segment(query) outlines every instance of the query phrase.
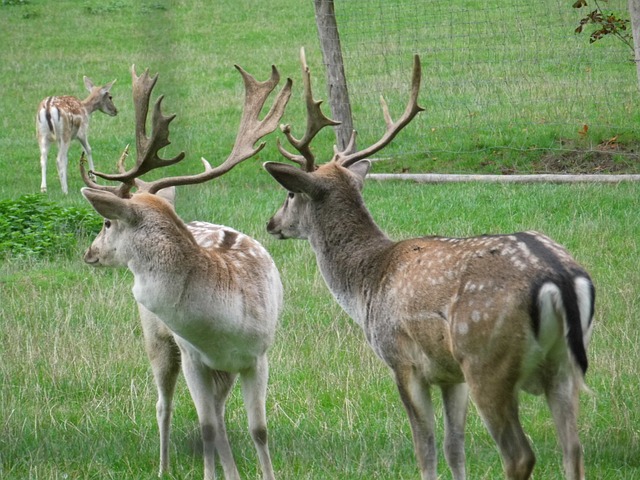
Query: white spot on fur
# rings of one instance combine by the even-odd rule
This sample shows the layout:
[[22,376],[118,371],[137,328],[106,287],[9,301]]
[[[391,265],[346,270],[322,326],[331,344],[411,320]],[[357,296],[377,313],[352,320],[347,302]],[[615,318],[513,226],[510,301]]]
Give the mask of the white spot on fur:
[[480,321],[481,317],[480,311],[474,310],[471,315],[471,320],[476,323]]
[[469,329],[468,325],[465,323],[461,322],[457,324],[457,329],[458,333],[462,335],[466,335],[468,333]]

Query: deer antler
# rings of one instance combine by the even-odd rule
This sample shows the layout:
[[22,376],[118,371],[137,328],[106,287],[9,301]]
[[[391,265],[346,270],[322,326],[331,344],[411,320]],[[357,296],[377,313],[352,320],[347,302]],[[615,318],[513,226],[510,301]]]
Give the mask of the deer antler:
[[415,54],[414,58],[410,98],[403,115],[394,123],[390,115],[387,103],[381,95],[380,100],[386,125],[386,131],[379,141],[368,147],[360,151],[348,154],[355,142],[356,130],[353,131],[349,144],[345,150],[339,151],[334,146],[334,160],[346,168],[357,161],[368,157],[380,150],[390,143],[393,139],[419,112],[425,110],[417,104],[419,94],[421,79],[421,67],[419,55]]
[[[154,106],[152,117],[152,131],[149,137],[146,132],[146,122],[148,114],[150,97],[159,75],[151,77],[147,68],[140,77],[135,73],[135,64],[131,68],[136,124],[136,163],[130,170],[123,172],[123,168],[119,166],[120,173],[114,174],[108,174],[100,172],[90,172],[104,179],[121,182],[129,188],[122,186],[118,188],[117,192],[127,197],[128,192],[134,185],[134,179],[154,169],[175,164],[182,160],[185,156],[184,151],[170,159],[163,159],[158,156],[159,151],[170,144],[169,137],[169,125],[176,115],[165,116],[160,109],[164,96],[160,96]],[[128,153],[126,149],[122,156],[125,157]],[[123,157],[118,165],[123,165]]]
[[272,66],[271,78],[264,82],[260,82],[236,64],[235,68],[241,73],[245,87],[245,99],[243,112],[235,143],[230,155],[222,164],[214,168],[203,158],[201,159],[206,170],[198,175],[165,178],[149,183],[145,190],[154,193],[166,187],[201,183],[220,176],[232,169],[236,165],[258,153],[265,146],[264,142],[254,148],[255,143],[264,136],[274,131],[283,114],[291,94],[292,80],[288,78],[285,85],[279,93],[269,111],[265,116],[263,120],[259,120],[260,113],[267,99],[279,82],[280,76],[275,66]]
[[[237,64],[236,69],[241,73],[245,87],[245,99],[243,113],[233,149],[228,158],[215,169],[202,157],[205,171],[197,175],[164,178],[151,182],[138,183],[138,190],[154,193],[166,187],[201,183],[217,177],[231,170],[234,166],[258,153],[265,146],[265,142],[254,148],[255,143],[264,136],[274,131],[283,114],[291,93],[292,82],[290,78],[278,95],[271,108],[263,120],[259,120],[260,113],[268,97],[280,81],[278,70],[273,65],[270,79],[264,82],[257,81]],[[161,159],[157,152],[169,144],[169,125],[176,115],[166,116],[161,113],[162,95],[156,102],[152,119],[152,135],[147,138],[145,125],[148,112],[149,98],[159,75],[150,78],[147,69],[140,78],[134,73],[136,68],[132,67],[132,75],[136,121],[137,158],[135,166],[128,171],[124,171],[124,161],[128,153],[128,149],[123,153],[118,164],[119,174],[106,174],[98,172],[90,172],[105,179],[119,181],[123,184],[119,187],[106,187],[98,185],[89,178],[81,161],[81,170],[84,181],[90,187],[110,191],[122,197],[128,196],[130,189],[134,187],[136,178],[156,168],[172,165],[182,160],[185,156],[184,152],[171,159]]]
[[315,159],[310,149],[310,143],[320,130],[325,127],[338,125],[341,123],[330,119],[323,114],[320,107],[323,102],[314,100],[311,88],[310,70],[307,64],[304,48],[300,49],[300,59],[302,66],[304,91],[307,111],[307,127],[304,136],[298,140],[291,133],[291,128],[289,124],[283,125],[280,128],[287,138],[289,142],[301,155],[294,155],[284,149],[277,139],[278,148],[281,154],[290,160],[301,165],[306,171],[310,172],[315,169]]
[[[421,68],[419,56],[415,54],[414,59],[410,99],[401,117],[395,123],[391,118],[387,104],[383,97],[380,98],[386,125],[386,131],[379,141],[367,148],[353,153],[348,153],[353,151],[357,132],[353,131],[349,142],[345,149],[341,151],[334,145],[334,160],[345,168],[361,159],[366,158],[380,150],[390,143],[393,139],[419,112],[425,110],[417,104],[421,80]],[[307,107],[307,129],[303,138],[297,141],[291,134],[290,125],[282,125],[281,129],[291,144],[302,155],[294,155],[284,149],[278,139],[278,146],[280,153],[288,159],[301,165],[308,172],[315,170],[315,160],[310,148],[310,142],[321,129],[329,125],[336,125],[340,123],[327,118],[320,110],[321,101],[313,100],[310,83],[310,72],[305,59],[304,49],[301,49],[301,58],[303,73],[305,96]]]
[[[87,161],[83,150],[79,164],[81,175],[85,184],[90,187],[98,190],[109,191],[122,198],[129,197],[129,192],[132,186],[131,182],[122,183],[119,187],[111,186],[105,186],[97,184],[92,177],[94,172],[90,171],[88,173],[85,167]],[[127,145],[120,158],[117,164],[119,172],[124,173],[124,164],[129,152],[129,145]]]

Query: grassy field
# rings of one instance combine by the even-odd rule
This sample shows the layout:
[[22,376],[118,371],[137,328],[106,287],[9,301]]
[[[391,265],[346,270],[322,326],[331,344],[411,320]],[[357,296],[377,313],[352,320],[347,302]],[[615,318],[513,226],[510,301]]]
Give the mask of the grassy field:
[[[240,114],[242,88],[234,62],[264,80],[272,63],[294,79],[296,91],[285,121],[301,118],[298,49],[304,44],[311,67],[322,77],[311,1],[230,2],[51,1],[4,2],[0,8],[0,30],[3,38],[0,53],[0,169],[0,201],[39,191],[40,177],[33,119],[38,100],[49,94],[83,95],[82,74],[102,83],[117,78],[113,96],[121,114],[114,118],[95,114],[89,136],[98,168],[109,170],[134,132],[128,68],[133,64],[161,74],[156,93],[166,93],[165,111],[177,113],[169,153],[185,149],[188,158],[170,173],[196,172],[200,155],[217,164],[230,152]],[[0,479],[130,479],[156,476],[158,441],[155,420],[155,389],[144,350],[128,271],[90,269],[80,260],[91,239],[81,235],[75,248],[53,257],[3,258],[0,270]],[[211,184],[179,190],[177,210],[185,221],[196,219],[229,225],[255,237],[268,248],[280,269],[285,287],[286,306],[272,353],[268,409],[272,454],[277,477],[283,479],[418,479],[408,423],[389,373],[366,345],[361,332],[334,302],[318,273],[312,251],[305,242],[277,241],[267,235],[264,226],[285,195],[260,166],[262,161],[277,159],[274,133],[262,154]],[[582,396],[580,428],[589,479],[640,479],[640,381],[636,370],[640,361],[639,296],[640,187],[636,185],[428,185],[368,182],[364,196],[376,221],[394,238],[431,234],[458,236],[532,229],[543,231],[565,245],[592,274],[597,288],[597,324],[592,340],[587,381],[594,394]],[[196,414],[182,379],[176,397],[170,479],[200,478],[203,474]],[[552,421],[542,399],[522,395],[522,419],[538,457],[535,479],[560,479],[561,464]],[[472,406],[467,431],[467,465],[470,479],[500,479],[501,464],[493,443]],[[237,388],[226,411],[230,438],[242,478],[261,477]],[[81,149],[73,145],[69,197],[62,197],[52,161],[49,168],[49,199],[63,206],[84,207],[74,163]],[[317,143],[330,148],[331,138],[327,133]],[[441,457],[441,478],[451,478]]]

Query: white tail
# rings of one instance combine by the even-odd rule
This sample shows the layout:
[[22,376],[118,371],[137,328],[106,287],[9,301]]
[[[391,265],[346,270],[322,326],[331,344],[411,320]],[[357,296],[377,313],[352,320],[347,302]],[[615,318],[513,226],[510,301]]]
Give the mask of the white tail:
[[36,130],[39,147],[42,178],[41,183],[41,191],[46,193],[46,172],[48,152],[52,143],[56,141],[58,149],[57,165],[62,191],[68,194],[67,177],[68,151],[71,142],[75,139],[79,141],[89,161],[90,169],[94,170],[91,147],[88,142],[88,134],[89,120],[92,113],[98,110],[111,116],[115,116],[117,112],[110,92],[115,80],[103,86],[95,86],[91,80],[85,76],[84,83],[90,95],[83,100],[70,96],[51,96],[44,99],[39,105],[36,117]]
[[[161,474],[168,468],[168,444],[171,404],[179,360],[198,414],[202,435],[204,458],[204,478],[208,480],[215,478],[215,454],[219,454],[226,479],[238,479],[239,475],[227,436],[224,420],[225,401],[238,375],[239,376],[249,423],[249,429],[257,450],[264,479],[273,479],[274,475],[267,442],[266,395],[268,376],[267,352],[273,341],[277,322],[282,306],[282,286],[277,268],[266,250],[256,241],[233,229],[199,222],[185,226],[166,199],[153,193],[181,184],[201,183],[224,173],[240,162],[254,155],[261,147],[253,148],[255,142],[275,129],[290,95],[290,80],[278,95],[270,112],[260,121],[258,116],[267,98],[280,80],[275,66],[268,82],[258,82],[239,67],[246,89],[243,117],[233,151],[221,167],[213,168],[205,161],[205,172],[199,175],[161,179],[148,183],[138,182],[137,177],[150,170],[182,160],[184,153],[166,161],[158,156],[158,151],[169,144],[169,124],[175,116],[164,116],[161,111],[162,97],[156,102],[151,135],[147,137],[145,124],[150,95],[157,79],[146,72],[139,77],[132,71],[136,117],[137,161],[131,171],[124,171],[125,154],[121,157],[120,174],[111,175],[95,172],[96,176],[114,178],[123,183],[120,187],[97,186],[82,167],[83,178],[90,188],[82,188],[83,195],[105,219],[104,227],[85,254],[85,261],[91,265],[128,266],[134,275],[133,295],[140,306],[148,354],[152,363],[159,393],[157,409],[161,440]],[[176,353],[174,342],[181,354]]]
[[[577,433],[578,392],[587,368],[586,350],[592,327],[595,290],[588,274],[564,248],[540,233],[531,232],[463,238],[425,237],[393,242],[379,229],[364,204],[361,192],[371,162],[363,158],[382,148],[422,109],[417,104],[421,65],[415,57],[411,98],[402,117],[394,123],[383,101],[387,129],[381,140],[361,152],[335,152],[331,161],[316,168],[308,145],[314,135],[305,135],[304,141],[290,142],[301,155],[283,152],[285,156],[303,165],[303,169],[279,163],[265,163],[266,170],[290,192],[284,204],[268,223],[267,230],[278,238],[303,238],[309,241],[327,285],[341,306],[363,329],[371,348],[391,368],[412,429],[415,450],[423,480],[437,479],[433,412],[430,389],[437,385],[442,391],[445,414],[445,455],[455,480],[465,479],[464,427],[466,419],[468,390],[499,449],[507,479],[529,479],[536,459],[518,419],[518,391],[522,389],[537,394],[544,393],[555,421],[563,454],[566,479],[584,479],[582,452]],[[318,119],[319,109],[309,109],[309,124],[330,124]],[[285,136],[291,137],[290,126],[282,126]],[[303,60],[305,75],[309,72]]]

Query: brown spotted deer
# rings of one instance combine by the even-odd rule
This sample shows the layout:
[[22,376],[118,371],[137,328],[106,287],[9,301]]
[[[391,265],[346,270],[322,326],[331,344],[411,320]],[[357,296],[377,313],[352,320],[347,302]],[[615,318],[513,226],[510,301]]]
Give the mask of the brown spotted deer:
[[245,101],[241,122],[232,152],[222,164],[213,168],[203,159],[205,171],[197,175],[164,178],[151,182],[139,182],[137,178],[153,169],[174,164],[184,159],[184,152],[170,159],[160,158],[158,152],[169,144],[169,124],[176,115],[166,116],[161,111],[161,96],[155,104],[150,135],[145,134],[150,95],[158,78],[145,73],[139,76],[132,70],[136,125],[136,165],[129,170],[114,174],[94,172],[97,177],[122,183],[118,187],[97,185],[81,165],[82,176],[87,186],[81,192],[98,213],[105,218],[104,227],[85,254],[84,261],[93,266],[127,266],[134,276],[133,294],[140,307],[148,355],[151,360],[158,389],[157,417],[161,436],[161,473],[167,470],[171,401],[180,364],[197,411],[202,435],[205,480],[215,479],[215,455],[219,456],[226,479],[240,479],[226,432],[224,418],[225,402],[235,381],[239,376],[252,439],[256,447],[264,479],[274,479],[274,474],[267,441],[266,396],[268,376],[267,352],[273,341],[282,302],[282,287],[278,271],[269,254],[256,240],[232,229],[202,222],[185,225],[177,215],[169,201],[156,193],[174,186],[202,183],[223,175],[239,163],[253,156],[264,147],[264,143],[254,147],[256,142],[276,128],[291,93],[291,80],[282,88],[269,112],[260,120],[260,112],[269,96],[279,82],[279,74],[274,66],[269,80],[260,82],[238,67],[244,81]]
[[56,141],[58,149],[56,163],[62,190],[64,194],[68,194],[67,179],[68,151],[71,143],[75,138],[79,141],[88,158],[90,169],[94,169],[91,147],[88,142],[88,134],[89,120],[92,113],[98,110],[108,115],[113,116],[117,115],[117,109],[114,105],[110,91],[115,80],[103,86],[95,86],[89,78],[84,76],[84,83],[90,95],[83,100],[70,96],[50,96],[44,99],[39,105],[36,117],[36,130],[40,153],[40,160],[42,177],[41,182],[41,191],[46,193],[47,187],[46,182],[47,160],[49,150],[52,143]]
[[317,167],[309,143],[322,127],[336,123],[324,116],[311,93],[310,74],[302,53],[302,57],[308,124],[302,140],[294,137],[288,124],[280,127],[299,154],[290,153],[280,146],[283,155],[303,167],[267,162],[265,168],[289,193],[283,205],[269,221],[266,229],[275,237],[307,239],[315,253],[321,274],[339,304],[362,329],[371,348],[390,367],[411,425],[415,451],[423,479],[436,480],[436,447],[431,387],[438,386],[443,395],[445,429],[444,454],[455,479],[465,479],[464,429],[468,403],[468,390],[500,452],[507,479],[530,479],[536,459],[518,418],[518,390],[546,395],[563,451],[566,479],[584,479],[583,457],[577,431],[578,394],[587,368],[586,348],[591,334],[595,291],[589,275],[564,248],[538,232],[458,238],[429,236],[394,242],[376,224],[363,201],[361,190],[371,163],[365,159],[381,149],[423,109],[417,105],[421,74],[419,58],[415,56],[410,100],[402,116],[394,123],[385,102],[381,101],[387,128],[378,143],[353,153],[353,141],[345,151],[335,151],[330,161]]

